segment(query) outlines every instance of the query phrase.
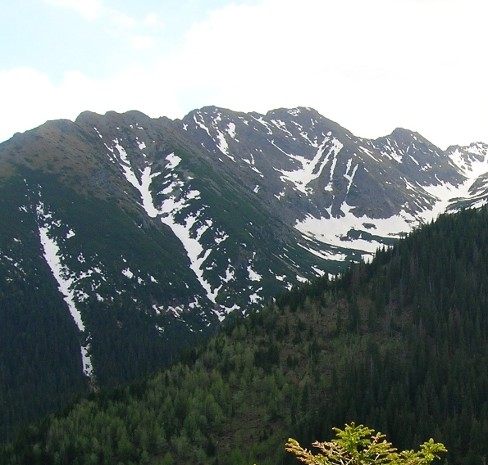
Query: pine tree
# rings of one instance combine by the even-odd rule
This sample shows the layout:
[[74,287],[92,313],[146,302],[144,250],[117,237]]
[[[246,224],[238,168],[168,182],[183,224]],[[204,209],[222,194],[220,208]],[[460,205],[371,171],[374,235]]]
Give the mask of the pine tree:
[[336,433],[336,438],[330,441],[321,442],[317,441],[312,445],[320,451],[316,454],[301,447],[297,441],[291,438],[287,441],[285,450],[294,454],[301,461],[308,465],[335,465],[339,464],[358,465],[382,464],[389,465],[429,465],[434,459],[439,458],[439,453],[447,451],[443,444],[434,442],[432,438],[421,445],[419,451],[407,450],[399,452],[391,443],[387,441],[382,433],[375,433],[373,429],[352,423],[342,430],[338,428],[332,428]]

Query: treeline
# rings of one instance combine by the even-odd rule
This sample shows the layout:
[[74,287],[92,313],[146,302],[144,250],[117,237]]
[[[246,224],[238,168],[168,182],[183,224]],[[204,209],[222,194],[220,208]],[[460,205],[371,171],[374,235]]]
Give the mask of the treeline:
[[64,412],[24,429],[15,441],[1,449],[0,464],[53,464],[214,464],[285,463],[293,459],[284,455],[283,444],[289,436],[307,444],[316,439],[329,437],[331,427],[355,421],[382,431],[401,449],[415,448],[428,436],[447,445],[449,462],[465,465],[484,463],[488,455],[488,232],[488,213],[485,209],[441,217],[434,223],[419,229],[393,248],[380,250],[371,264],[357,264],[336,281],[325,278],[281,296],[259,312],[229,321],[220,333],[203,346],[189,351],[180,363],[138,384],[96,394],[75,404]]

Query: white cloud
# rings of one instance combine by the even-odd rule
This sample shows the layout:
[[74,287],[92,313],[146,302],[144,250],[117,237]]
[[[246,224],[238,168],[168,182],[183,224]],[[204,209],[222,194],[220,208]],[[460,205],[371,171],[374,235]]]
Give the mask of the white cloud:
[[50,118],[54,118],[59,115],[53,105],[56,106],[56,102],[52,102],[50,98],[53,88],[48,76],[36,70],[28,68],[19,68],[0,72],[0,89],[2,89],[2,119],[0,127],[1,133],[0,141],[10,136],[15,132],[22,131],[38,125]]
[[161,21],[157,13],[153,12],[150,12],[145,16],[144,21],[145,25],[148,26],[152,27],[156,26],[161,25]]
[[[440,146],[488,139],[488,61],[484,59],[486,7],[482,1],[474,0],[341,0],[265,0],[252,4],[231,4],[212,13],[202,21],[192,23],[183,40],[175,40],[170,55],[158,55],[158,26],[162,24],[156,12],[147,13],[136,19],[104,6],[100,1],[46,0],[52,4],[71,7],[88,19],[97,19],[121,38],[125,58],[113,75],[101,79],[86,76],[82,71],[67,73],[61,83],[54,84],[47,75],[31,69],[19,69],[0,73],[1,89],[13,89],[1,102],[8,119],[0,127],[4,133],[27,129],[50,118],[75,117],[83,110],[99,111],[138,109],[152,116],[182,117],[184,113],[200,106],[214,104],[237,110],[263,112],[277,107],[304,105],[312,107],[361,136],[376,137],[386,134],[398,125],[418,131]],[[150,49],[151,55],[138,53]]]
[[136,19],[120,11],[112,9],[106,9],[106,15],[110,20],[111,26],[121,31],[126,31],[134,29],[137,26],[138,22]]
[[154,47],[155,45],[155,40],[153,37],[145,35],[136,35],[132,37],[131,43],[133,48],[137,50],[149,49]]
[[92,20],[98,19],[102,14],[104,10],[103,4],[98,0],[44,0],[45,3],[55,6],[61,6],[59,7],[69,8],[73,10],[85,18],[85,19]]
[[[179,51],[171,65],[182,74],[183,85],[206,92],[210,103],[238,109],[263,111],[280,106],[309,105],[360,135],[368,137],[378,137],[400,125],[419,131],[440,145],[467,141],[475,134],[469,129],[482,119],[486,128],[482,134],[488,141],[488,123],[482,102],[487,100],[482,82],[488,79],[487,63],[484,57],[484,5],[477,1],[448,1],[441,7],[435,2],[376,0],[344,0],[340,2],[317,0],[268,0],[255,5],[232,5],[215,12],[204,22],[196,25],[189,31],[184,49]],[[473,122],[468,123],[467,116],[473,116]]]
[[11,89],[11,92],[2,92],[2,114],[0,128],[0,141],[9,138],[16,132],[21,132],[38,126],[50,119],[67,118],[73,120],[84,110],[91,110],[102,114],[110,110],[122,112],[134,109],[143,111],[153,117],[157,117],[163,114],[176,117],[182,113],[173,91],[174,83],[170,74],[166,80],[163,76],[150,75],[144,69],[134,69],[109,79],[92,79],[79,72],[68,72],[60,83],[56,84],[45,74],[31,68],[18,68],[10,71],[0,71],[0,89]]
[[139,21],[135,18],[117,9],[109,7],[100,0],[44,0],[44,2],[53,6],[68,8],[73,10],[82,16],[85,20],[104,22],[104,26],[113,34],[117,35],[121,35],[138,27]]

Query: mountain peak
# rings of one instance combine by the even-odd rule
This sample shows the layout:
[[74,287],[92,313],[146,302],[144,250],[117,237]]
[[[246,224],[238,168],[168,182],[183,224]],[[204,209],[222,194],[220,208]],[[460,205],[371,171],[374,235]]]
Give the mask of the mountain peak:
[[438,154],[443,153],[443,151],[419,133],[405,128],[397,127],[392,131],[390,135],[381,137],[374,140],[375,143],[391,143],[401,151],[424,152],[430,152]]
[[416,142],[427,143],[430,145],[434,145],[424,137],[417,132],[412,130],[400,127],[396,127],[392,132],[388,137],[389,137],[400,143],[411,143]]
[[390,135],[391,137],[398,138],[405,138],[409,137],[418,136],[418,133],[415,132],[409,129],[404,128],[400,127],[398,127],[394,129]]

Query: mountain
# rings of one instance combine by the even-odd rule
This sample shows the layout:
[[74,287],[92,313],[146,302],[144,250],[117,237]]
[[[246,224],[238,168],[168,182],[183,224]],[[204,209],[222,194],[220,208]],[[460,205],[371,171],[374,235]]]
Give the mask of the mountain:
[[430,437],[445,444],[448,451],[447,462],[463,465],[482,463],[488,454],[488,319],[486,311],[488,303],[488,210],[484,208],[441,216],[435,223],[421,227],[393,247],[379,251],[370,264],[355,264],[340,277],[331,281],[326,277],[285,294],[258,312],[252,310],[247,317],[226,321],[218,335],[188,353],[183,361],[149,378],[126,387],[91,395],[65,410],[23,430],[14,442],[0,450],[0,461],[6,465],[67,464],[71,465],[124,463],[261,464],[296,463],[295,458],[284,456],[284,443],[289,436],[307,444],[332,436],[331,428],[346,423],[367,424],[386,433],[400,449],[417,449],[421,441]]
[[485,174],[488,170],[488,145],[479,143],[443,151],[418,134],[401,128],[376,141],[360,138],[310,108],[278,109],[264,115],[207,107],[192,112],[182,120],[152,119],[139,112],[97,114],[85,112],[74,121],[52,121],[0,144],[0,214],[3,219],[0,234],[0,369],[2,408],[1,435],[8,435],[16,425],[56,409],[81,392],[130,381],[169,364],[184,349],[207,337],[233,311],[246,313],[294,285],[343,270],[350,261],[369,260],[380,245],[390,245],[413,228],[436,217],[441,212],[485,204],[487,196]]

